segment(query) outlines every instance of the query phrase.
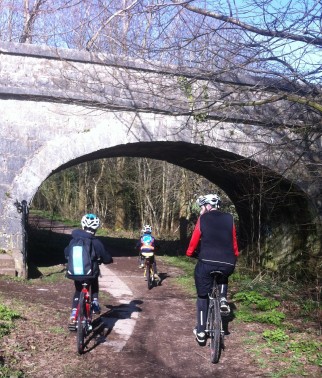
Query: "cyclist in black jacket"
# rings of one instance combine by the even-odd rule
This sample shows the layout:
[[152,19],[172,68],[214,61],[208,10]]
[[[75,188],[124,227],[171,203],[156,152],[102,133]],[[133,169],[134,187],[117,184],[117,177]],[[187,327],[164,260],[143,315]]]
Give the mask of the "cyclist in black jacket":
[[[83,238],[87,239],[91,239],[94,248],[97,255],[98,259],[94,266],[95,278],[90,280],[90,284],[92,293],[92,307],[94,313],[100,313],[100,308],[98,300],[99,289],[99,285],[98,278],[100,273],[98,264],[100,263],[109,264],[113,262],[113,259],[111,255],[105,248],[103,244],[100,240],[95,237],[95,234],[100,225],[100,221],[98,217],[94,214],[85,214],[81,220],[82,229],[77,229],[72,231],[72,238],[75,239]],[[70,316],[69,327],[70,330],[75,330],[76,318],[75,320],[76,310],[81,290],[82,290],[82,281],[78,281],[74,280],[75,288],[75,292],[72,301],[72,311]],[[68,253],[69,249],[68,246],[64,250],[66,259],[68,259]]]
[[[198,257],[198,261],[195,268],[195,283],[197,291],[197,326],[193,331],[199,344],[204,345],[206,340],[205,328],[206,324],[208,307],[208,295],[213,285],[213,276],[209,273],[215,270],[224,273],[219,283],[221,295],[220,304],[220,308],[222,312],[228,313],[230,310],[227,300],[228,282],[228,277],[234,272],[237,257],[239,254],[236,235],[236,230],[233,218],[231,214],[219,211],[221,200],[219,196],[215,194],[209,194],[198,198],[197,203],[201,207],[200,215],[195,226],[186,254],[188,257]],[[198,254],[196,251],[200,242],[200,248]]]

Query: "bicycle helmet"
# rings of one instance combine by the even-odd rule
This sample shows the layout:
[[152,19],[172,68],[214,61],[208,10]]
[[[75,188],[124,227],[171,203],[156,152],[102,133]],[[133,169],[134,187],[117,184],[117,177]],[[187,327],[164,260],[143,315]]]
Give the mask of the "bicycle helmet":
[[152,227],[149,225],[145,225],[142,230],[142,233],[152,233]]
[[94,231],[98,229],[100,225],[100,221],[98,217],[94,214],[86,214],[82,217],[81,222],[81,224],[83,229],[90,229]]
[[208,195],[200,196],[199,196],[196,202],[199,207],[209,204],[216,209],[220,207],[221,201],[220,197],[216,194],[206,194]]

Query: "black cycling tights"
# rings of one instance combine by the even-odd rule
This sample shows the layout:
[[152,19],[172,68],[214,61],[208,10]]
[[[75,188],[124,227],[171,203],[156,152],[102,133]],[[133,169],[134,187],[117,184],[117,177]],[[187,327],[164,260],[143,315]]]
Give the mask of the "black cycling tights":
[[[80,281],[74,281],[75,287],[75,291],[72,303],[72,308],[77,308],[79,298],[81,290],[82,290],[82,282]],[[92,300],[96,299],[97,301],[98,297],[99,289],[98,277],[90,281],[90,284],[92,292]]]

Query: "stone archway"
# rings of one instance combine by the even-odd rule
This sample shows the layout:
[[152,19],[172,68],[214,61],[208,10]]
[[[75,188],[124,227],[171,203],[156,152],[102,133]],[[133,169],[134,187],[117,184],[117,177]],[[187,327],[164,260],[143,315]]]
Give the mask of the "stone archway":
[[[19,264],[22,240],[21,220],[14,203],[25,200],[29,203],[40,184],[52,173],[86,159],[114,156],[145,156],[168,161],[199,173],[223,188],[233,201],[245,225],[246,243],[257,239],[246,230],[250,219],[261,219],[256,233],[260,235],[261,223],[270,220],[271,225],[263,224],[268,236],[270,229],[280,230],[274,250],[299,251],[306,246],[316,253],[316,246],[321,247],[321,241],[317,236],[321,212],[321,173],[319,164],[311,165],[320,159],[320,141],[315,139],[304,144],[293,130],[294,125],[301,125],[301,108],[290,111],[286,103],[264,106],[259,110],[239,108],[225,108],[208,107],[206,98],[198,95],[205,86],[215,105],[223,95],[238,96],[240,101],[252,99],[252,95],[266,97],[267,86],[254,82],[254,78],[245,78],[242,83],[231,78],[214,77],[195,72],[177,71],[175,67],[164,68],[153,64],[146,66],[146,62],[123,62],[117,57],[109,57],[74,51],[22,44],[1,43],[0,49],[2,54],[0,100],[1,126],[0,130],[2,163],[0,171],[0,214],[2,221],[0,225],[0,248],[14,254]],[[182,77],[192,79],[196,98],[193,106],[182,85]],[[241,85],[248,89],[237,93],[233,89]],[[298,233],[304,241],[299,243]],[[303,224],[312,226],[310,231]]]
[[[41,183],[51,174],[81,162],[94,159],[122,156],[147,157],[166,161],[193,171],[202,175],[220,187],[232,200],[239,215],[240,223],[240,243],[242,248],[252,249],[261,237],[262,250],[258,257],[260,262],[273,268],[277,268],[274,263],[280,254],[281,245],[284,251],[284,261],[280,262],[286,266],[294,261],[303,248],[307,248],[311,236],[302,225],[312,222],[309,202],[304,192],[293,187],[292,183],[270,170],[254,162],[235,154],[208,146],[184,142],[143,142],[116,144],[106,148],[98,148],[95,142],[100,138],[87,138],[87,142],[91,145],[86,154],[82,155],[84,139],[82,135],[72,140],[62,136],[56,143],[50,142],[29,163],[27,168],[21,173],[14,192],[31,201]],[[62,146],[70,153],[62,155],[61,160],[48,157],[57,156]],[[266,185],[258,179],[258,169],[270,183]],[[119,140],[115,137],[112,142],[119,143],[123,139],[123,135],[119,132]],[[300,207],[301,211],[293,214],[291,209]],[[280,208],[272,212],[272,207],[276,205],[277,200]],[[47,161],[46,169],[41,169],[43,161]],[[13,217],[17,212],[13,210],[7,217]],[[19,236],[20,227],[13,231]],[[283,234],[278,231],[283,226]],[[298,235],[302,235],[302,240],[298,239]],[[18,260],[17,266],[22,265]],[[39,168],[37,176],[35,170]]]

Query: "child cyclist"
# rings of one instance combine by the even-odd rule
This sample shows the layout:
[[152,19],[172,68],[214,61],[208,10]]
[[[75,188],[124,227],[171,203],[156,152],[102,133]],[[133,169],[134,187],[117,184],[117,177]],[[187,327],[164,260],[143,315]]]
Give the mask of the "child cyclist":
[[[138,241],[136,245],[136,250],[139,250],[139,260],[140,264],[139,266],[140,268],[144,268],[144,257],[141,252],[154,252],[159,248],[157,247],[155,238],[152,235],[152,227],[149,225],[145,225],[142,230],[142,235]],[[160,278],[157,273],[157,268],[155,256],[154,254],[153,265],[156,279],[160,280]]]
[[[72,231],[72,239],[69,245],[71,245],[74,239],[90,239],[97,255],[97,259],[94,263],[94,278],[89,281],[92,293],[92,307],[94,313],[100,313],[100,308],[98,300],[99,286],[98,278],[100,273],[98,264],[101,263],[108,264],[113,262],[113,258],[105,248],[102,242],[95,236],[96,232],[100,225],[100,219],[94,214],[85,214],[81,220],[82,229],[77,229]],[[70,317],[69,326],[69,330],[76,330],[75,325],[76,321],[75,316],[81,290],[82,290],[82,281],[74,280],[75,288],[75,292],[72,301],[72,309]],[[69,246],[65,247],[65,256],[68,261]]]

